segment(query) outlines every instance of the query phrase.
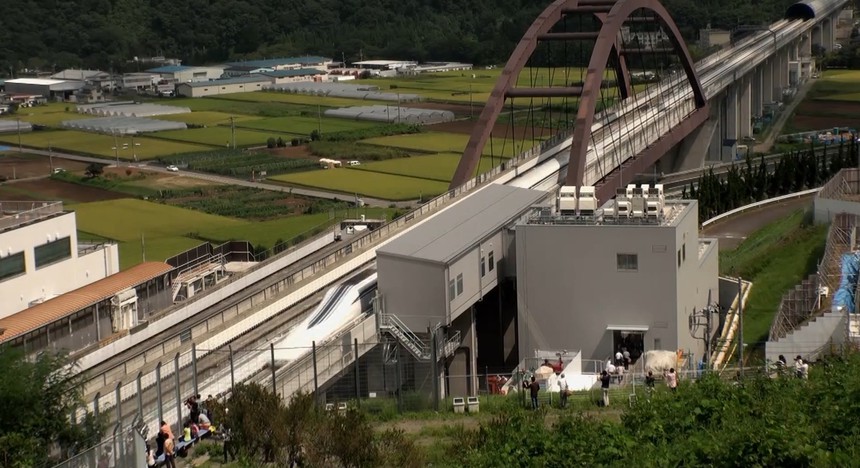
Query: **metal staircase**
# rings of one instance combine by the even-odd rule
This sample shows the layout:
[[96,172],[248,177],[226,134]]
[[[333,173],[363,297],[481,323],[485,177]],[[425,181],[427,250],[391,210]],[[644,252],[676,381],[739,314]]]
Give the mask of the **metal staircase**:
[[[412,331],[396,316],[392,314],[379,314],[379,327],[381,331],[388,332],[411,353],[414,357],[420,361],[428,361],[432,360],[432,354],[431,343],[427,342]],[[438,350],[439,357],[442,358],[452,355],[460,345],[461,332],[457,331],[444,341]],[[431,340],[441,326],[439,324],[430,335]]]

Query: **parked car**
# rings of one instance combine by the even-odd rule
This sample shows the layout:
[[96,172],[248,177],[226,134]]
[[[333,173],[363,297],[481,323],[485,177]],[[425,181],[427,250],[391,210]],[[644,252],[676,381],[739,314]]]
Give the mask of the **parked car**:
[[58,174],[66,172],[67,171],[63,168],[58,167],[53,169],[53,174]]
[[167,171],[174,172],[178,172],[179,170],[180,169],[176,166],[174,165],[170,165],[166,167]]

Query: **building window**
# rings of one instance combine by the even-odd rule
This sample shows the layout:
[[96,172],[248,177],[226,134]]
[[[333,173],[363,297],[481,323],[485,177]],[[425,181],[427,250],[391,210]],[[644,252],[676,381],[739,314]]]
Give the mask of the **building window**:
[[681,250],[678,250],[677,253],[677,258],[678,268],[682,267],[681,266],[682,261],[681,256]]
[[489,271],[493,271],[495,262],[494,261],[494,252],[492,251],[490,251],[488,255]]
[[19,252],[0,259],[0,281],[6,280],[6,279],[21,275],[26,273],[26,268],[25,263],[24,252]]
[[464,289],[463,282],[463,274],[458,274],[457,277],[456,281],[457,291],[457,296],[461,295],[463,292],[463,287]]
[[481,277],[483,278],[486,274],[486,269],[485,258],[483,257],[481,257],[480,264],[480,269]]
[[35,265],[37,269],[71,257],[71,246],[70,237],[64,237],[40,246],[35,247]]
[[686,244],[683,244],[682,247],[682,262],[686,260]]
[[451,279],[448,284],[449,292],[449,299],[452,300],[456,297],[455,279]]
[[618,253],[617,256],[617,269],[620,271],[638,271],[638,254],[630,254]]

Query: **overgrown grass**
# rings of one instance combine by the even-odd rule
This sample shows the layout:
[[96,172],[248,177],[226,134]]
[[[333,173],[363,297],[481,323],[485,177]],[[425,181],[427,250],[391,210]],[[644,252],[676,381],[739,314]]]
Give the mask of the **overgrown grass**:
[[767,339],[773,318],[783,295],[816,269],[817,262],[822,256],[826,240],[827,226],[811,224],[811,218],[808,212],[798,211],[789,216],[766,226],[750,236],[734,250],[720,254],[720,269],[723,274],[742,277],[754,283],[744,312],[744,341],[754,348],[760,348]]
[[347,160],[376,161],[381,161],[390,159],[407,157],[409,154],[406,150],[392,147],[357,144],[351,141],[313,141],[308,144],[309,151],[314,155],[320,157]]
[[293,185],[325,189],[344,193],[346,199],[355,194],[388,200],[411,200],[435,196],[447,191],[448,184],[443,182],[419,178],[398,176],[343,168],[309,171],[275,176],[270,179],[284,182]]

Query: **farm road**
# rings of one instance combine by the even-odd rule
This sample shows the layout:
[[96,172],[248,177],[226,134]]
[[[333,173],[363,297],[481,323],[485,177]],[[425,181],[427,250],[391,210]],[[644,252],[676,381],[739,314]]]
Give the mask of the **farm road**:
[[771,223],[788,216],[795,211],[807,208],[813,204],[814,194],[804,197],[792,199],[743,212],[704,228],[701,233],[701,237],[719,238],[719,251],[730,250],[735,248],[752,233]]
[[[234,185],[281,192],[289,192],[293,194],[326,199],[351,200],[354,195],[350,194],[287,186],[262,182],[255,182],[234,178],[204,173],[182,170],[179,175],[223,184]],[[21,152],[31,154],[90,163],[107,164],[116,163],[107,159],[69,154],[55,151],[51,152],[27,148],[22,148]],[[418,200],[394,202],[362,196],[364,203],[371,206],[387,207],[393,203],[396,207],[401,208],[415,206]],[[117,167],[128,166],[143,169],[154,172],[169,173],[164,167],[149,164],[145,162],[139,163],[133,163],[126,161],[121,161]]]

